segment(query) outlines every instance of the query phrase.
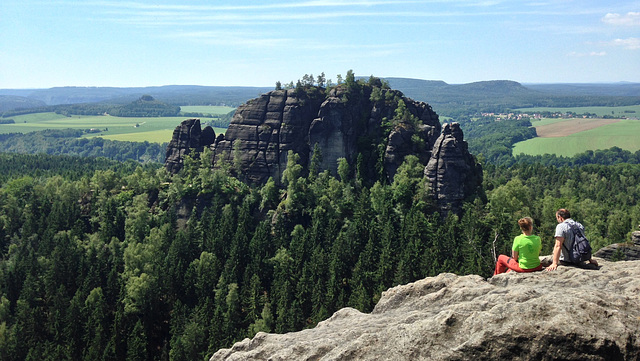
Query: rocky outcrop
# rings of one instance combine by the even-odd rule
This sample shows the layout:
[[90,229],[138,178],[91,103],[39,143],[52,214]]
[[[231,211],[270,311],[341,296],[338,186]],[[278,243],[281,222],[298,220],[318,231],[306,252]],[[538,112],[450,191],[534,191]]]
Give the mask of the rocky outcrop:
[[439,208],[445,212],[450,211],[456,214],[460,213],[462,204],[466,197],[475,193],[482,183],[482,169],[469,152],[467,144],[464,140],[462,131],[458,123],[446,124],[434,145],[431,158],[425,168],[424,174],[430,181],[430,190]]
[[458,125],[448,125],[443,134],[438,116],[427,103],[413,101],[403,96],[401,92],[383,87],[380,81],[371,80],[368,84],[358,83],[334,87],[329,91],[315,86],[272,91],[248,102],[238,108],[225,134],[212,141],[198,132],[199,122],[187,120],[177,128],[167,151],[166,168],[174,174],[181,169],[181,159],[191,148],[209,145],[213,152],[213,168],[220,167],[225,163],[231,165],[237,176],[250,183],[263,184],[271,177],[278,183],[287,164],[289,151],[299,155],[299,163],[307,172],[313,158],[318,162],[313,166],[320,171],[327,170],[335,174],[339,160],[344,157],[351,166],[354,175],[357,167],[361,175],[372,183],[382,176],[392,181],[397,169],[410,154],[418,157],[422,164],[435,162],[428,172],[435,198],[442,210],[459,212],[462,200],[477,192],[482,174],[462,137],[462,132]]
[[236,343],[232,348],[219,350],[210,361],[270,360],[481,360],[638,360],[640,356],[640,261],[614,262],[600,261],[600,270],[589,270],[562,266],[555,272],[505,273],[486,280],[478,276],[460,276],[445,274],[390,289],[384,293],[371,314],[365,314],[350,308],[343,309],[312,329],[282,335],[259,333],[253,338]]
[[[307,168],[315,151],[321,152],[319,169],[336,172],[338,160],[344,157],[351,165],[355,165],[358,154],[363,154],[363,167],[369,179],[376,179],[375,171],[379,156],[377,144],[388,143],[383,160],[386,175],[391,179],[407,154],[416,154],[426,165],[431,153],[431,148],[441,129],[437,114],[427,104],[404,98],[399,91],[377,88],[381,95],[378,100],[370,98],[373,87],[363,87],[357,92],[344,87],[336,87],[327,94],[314,87],[305,90],[295,89],[272,91],[239,107],[222,141],[215,145],[216,162],[225,161],[240,165],[243,176],[253,183],[264,183],[271,176],[278,183],[287,162],[287,157],[290,150],[300,155],[300,164]],[[409,113],[416,117],[418,125],[397,122],[389,134],[385,134],[382,124],[393,120],[399,99],[403,101]]]
[[215,144],[214,151],[214,167],[219,166],[221,162],[228,162],[236,165],[236,169],[240,168],[238,175],[252,183],[262,184],[272,177],[278,182],[287,163],[288,152],[292,151],[300,155],[300,162],[303,167],[307,166],[310,152],[309,139],[309,130],[312,120],[318,115],[318,110],[324,99],[324,95],[320,92],[314,93],[290,89],[272,91],[248,102],[238,108],[229,127],[225,133],[224,138]]
[[615,261],[622,260],[628,261],[633,260],[640,260],[640,231],[634,231],[632,234],[632,243],[618,243],[609,245],[600,249],[593,254],[595,255],[593,256]]
[[205,147],[213,144],[215,137],[215,131],[209,126],[202,129],[200,123],[200,119],[188,119],[181,122],[181,124],[174,130],[172,139],[168,145],[165,158],[165,166],[169,172],[174,174],[180,171],[182,168],[184,156],[188,154],[193,150],[201,152]]

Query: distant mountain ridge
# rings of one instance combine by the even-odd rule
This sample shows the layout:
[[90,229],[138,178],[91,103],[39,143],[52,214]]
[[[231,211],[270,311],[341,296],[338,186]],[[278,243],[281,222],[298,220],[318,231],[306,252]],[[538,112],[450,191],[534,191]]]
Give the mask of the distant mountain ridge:
[[640,96],[640,83],[634,83],[620,82],[618,83],[577,83],[555,84],[524,84],[524,86],[530,89],[547,93],[565,95],[598,95],[621,96]]
[[485,81],[463,84],[448,84],[444,82],[399,78],[385,78],[389,83],[391,87],[401,90],[407,96],[416,100],[428,101],[439,114],[449,116],[462,113],[468,113],[469,110],[499,112],[511,109],[539,106],[558,107],[589,106],[606,106],[635,105],[640,104],[640,83],[598,84],[546,84],[524,85],[515,81],[503,80]]
[[28,98],[20,96],[12,95],[0,95],[0,113],[11,110],[21,108],[33,108],[47,105],[42,101]]
[[0,89],[0,95],[9,95],[42,101],[47,105],[52,105],[86,103],[102,102],[117,103],[129,103],[145,95],[150,95],[161,102],[184,105],[204,105],[216,100],[222,103],[235,106],[243,103],[247,100],[274,88],[271,87],[210,86],[178,85],[168,85],[166,86],[138,87],[125,88],[111,87],[57,87],[45,89]]
[[[384,78],[392,88],[400,90],[409,98],[430,103],[438,113],[444,115],[465,112],[469,109],[488,111],[501,111],[507,109],[535,106],[554,106],[633,105],[640,104],[640,83],[582,84],[523,84],[508,80],[499,80],[485,81],[462,84],[449,84],[443,81],[392,77]],[[128,103],[147,93],[162,102],[175,105],[222,105],[237,106],[273,89],[272,87],[210,86],[178,85],[123,88],[111,87],[58,87],[46,89],[0,89],[0,109],[6,110],[17,109],[16,104],[31,108],[42,104],[51,105],[100,102],[118,104]],[[3,95],[11,96],[11,103],[7,99]]]
[[407,78],[388,77],[383,79],[388,81],[390,85],[401,88],[405,90],[426,89],[430,89],[445,90],[449,89],[464,90],[487,90],[498,93],[510,90],[526,92],[532,91],[560,95],[570,95],[574,96],[581,95],[616,96],[629,96],[636,97],[640,96],[640,83],[627,82],[607,83],[521,83],[510,80],[494,80],[457,84],[450,84],[443,81],[435,80],[426,80]]

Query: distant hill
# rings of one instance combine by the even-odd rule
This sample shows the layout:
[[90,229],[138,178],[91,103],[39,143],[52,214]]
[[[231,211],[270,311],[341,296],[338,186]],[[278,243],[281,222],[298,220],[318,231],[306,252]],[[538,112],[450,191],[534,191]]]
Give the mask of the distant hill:
[[[502,111],[515,108],[542,106],[554,107],[640,105],[640,83],[582,84],[521,84],[515,81],[503,80],[486,81],[463,84],[449,84],[443,81],[390,77],[385,79],[392,88],[399,90],[412,99],[429,103],[439,114],[454,116],[458,114],[467,114],[471,111]],[[166,86],[122,88],[110,87],[59,87],[47,89],[0,89],[0,95],[13,96],[13,100],[0,99],[0,109],[8,110],[15,109],[15,97],[20,97],[48,105],[87,103],[129,104],[144,95],[149,95],[161,102],[173,105],[226,105],[236,107],[245,102],[273,89],[273,87],[196,86],[190,85],[170,85]]]
[[121,88],[113,87],[57,87],[46,89],[17,90],[9,89],[0,89],[0,95],[16,95],[43,102],[47,105],[52,105],[86,103],[104,102],[120,104],[125,104],[134,101],[144,95],[149,95],[160,101],[170,104],[179,105],[222,105],[237,106],[261,94],[273,89],[272,87],[197,86],[185,85],[171,85],[167,86]]
[[149,95],[144,95],[134,102],[113,108],[109,110],[110,115],[122,117],[170,117],[177,116],[180,111],[180,107],[176,105],[169,105],[155,99]]
[[39,107],[47,105],[41,101],[20,96],[12,95],[0,95],[0,113],[10,110],[19,109],[26,109]]
[[396,78],[386,78],[389,82],[390,86],[402,90],[408,96],[418,100],[422,98],[429,98],[429,104],[445,104],[454,103],[463,105],[464,104],[483,102],[499,103],[505,100],[505,98],[520,97],[530,98],[540,96],[539,92],[529,89],[514,81],[502,80],[477,82],[464,84],[449,84],[442,82],[434,82],[426,81],[421,87],[419,82],[411,82],[412,86],[407,88],[402,86],[405,82]]
[[640,83],[631,83],[621,82],[619,83],[597,83],[575,84],[524,84],[524,86],[530,89],[550,94],[567,95],[589,95],[624,96],[640,97]]
[[486,81],[463,84],[450,84],[440,81],[433,81],[399,78],[385,78],[389,83],[391,87],[401,90],[408,97],[431,104],[438,113],[444,115],[452,115],[470,112],[468,110],[500,112],[509,109],[536,106],[562,107],[583,106],[604,106],[633,105],[640,104],[640,83],[600,84],[548,84],[524,85],[517,82],[505,80]]

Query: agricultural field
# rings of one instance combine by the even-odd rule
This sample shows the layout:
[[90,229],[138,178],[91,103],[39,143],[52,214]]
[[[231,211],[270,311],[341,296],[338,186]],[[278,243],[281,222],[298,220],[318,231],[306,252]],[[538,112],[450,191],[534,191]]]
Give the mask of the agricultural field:
[[562,119],[562,121],[557,121],[545,123],[532,122],[532,124],[536,129],[538,137],[544,138],[565,137],[574,134],[601,127],[607,125],[619,122],[619,119]]
[[[173,117],[115,117],[107,115],[101,116],[81,116],[75,115],[69,117],[51,112],[21,115],[11,117],[16,124],[0,124],[0,134],[7,133],[25,133],[50,129],[70,129],[92,130],[83,135],[83,137],[100,137],[111,140],[132,141],[145,141],[159,143],[169,142],[176,126],[185,119],[185,116]],[[189,106],[180,108],[182,112],[196,112],[210,115],[212,119],[229,112],[234,108],[214,106],[193,107]],[[214,128],[216,135],[225,132],[225,128]],[[203,124],[210,118],[202,118]]]
[[[513,154],[517,155],[522,153],[532,155],[552,154],[570,156],[590,150],[605,149],[616,147],[633,152],[640,150],[640,119],[592,119],[572,118],[570,119],[544,119],[540,121],[532,121],[532,125],[537,129],[538,137],[514,144]],[[569,108],[576,113],[575,108]]]
[[227,114],[236,108],[225,106],[181,106],[181,113],[198,113],[207,114],[213,117],[222,115]]

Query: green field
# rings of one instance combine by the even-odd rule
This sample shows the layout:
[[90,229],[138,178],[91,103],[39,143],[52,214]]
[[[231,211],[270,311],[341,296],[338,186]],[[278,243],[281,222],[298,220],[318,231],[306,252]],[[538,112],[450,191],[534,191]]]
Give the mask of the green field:
[[562,108],[538,107],[514,109],[523,113],[546,112],[544,111],[553,112],[563,112],[561,113],[572,112],[578,114],[590,113],[595,114],[601,117],[604,116],[625,116],[629,118],[640,118],[640,105],[635,105],[631,106],[605,107],[598,106],[586,107],[566,107]]
[[218,116],[227,114],[236,108],[225,106],[181,106],[181,112],[186,113],[197,113],[208,114],[212,116]]
[[[571,156],[588,150],[607,149],[615,146],[628,151],[634,152],[640,150],[640,120],[634,120],[628,119],[612,124],[607,125],[562,137],[550,138],[535,138],[520,142],[515,144],[512,154],[517,155],[522,153],[532,155],[554,154],[558,155]],[[543,125],[543,121],[538,122],[533,122],[534,126]],[[547,124],[557,121],[563,121],[558,119],[551,119]]]
[[[135,141],[146,141],[160,143],[169,142],[176,126],[185,120],[185,116],[175,117],[141,118],[137,117],[91,116],[73,116],[69,117],[54,113],[39,113],[10,117],[15,120],[15,124],[0,124],[0,133],[25,133],[50,129],[79,129],[83,130],[94,129],[100,130],[95,133],[87,133],[82,137],[101,137],[112,140]],[[225,129],[219,128],[214,128],[216,134],[224,133]],[[206,107],[210,113],[214,108],[229,108],[227,107]],[[203,118],[202,123],[206,122],[207,118]]]

